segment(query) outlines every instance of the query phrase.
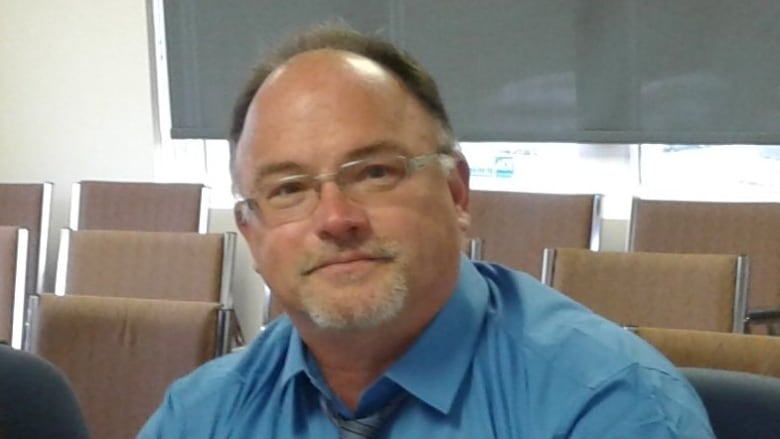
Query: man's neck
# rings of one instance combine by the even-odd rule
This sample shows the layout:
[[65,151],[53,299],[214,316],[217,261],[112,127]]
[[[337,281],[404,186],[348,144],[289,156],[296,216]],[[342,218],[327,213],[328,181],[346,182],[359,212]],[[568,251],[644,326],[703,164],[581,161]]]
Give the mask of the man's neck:
[[409,325],[414,320],[395,321],[370,330],[356,332],[320,330],[305,323],[296,326],[301,337],[320,369],[330,389],[352,410],[356,409],[362,392],[375,381],[411,347],[435,314],[434,312],[428,319],[420,320],[418,325]]

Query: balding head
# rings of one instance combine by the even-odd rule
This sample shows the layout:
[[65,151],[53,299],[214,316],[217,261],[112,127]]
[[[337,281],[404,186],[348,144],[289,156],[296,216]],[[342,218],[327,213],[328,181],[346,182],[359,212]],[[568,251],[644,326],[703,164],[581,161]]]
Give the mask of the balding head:
[[[281,101],[287,106],[296,101],[305,101],[307,97],[323,88],[355,88],[399,91],[404,87],[393,74],[373,60],[351,52],[333,49],[317,49],[299,54],[291,58],[271,73],[259,88],[250,104],[248,113],[256,112],[261,108],[266,108],[266,96],[281,93],[289,93],[289,98]],[[271,107],[270,111],[285,110]]]
[[330,49],[353,53],[373,62],[398,79],[440,125],[440,147],[446,151],[455,150],[455,142],[447,115],[434,80],[417,62],[406,53],[387,42],[375,36],[363,34],[349,28],[337,26],[326,26],[316,28],[298,35],[281,46],[264,60],[255,70],[252,77],[237,100],[234,109],[229,136],[231,159],[231,170],[235,190],[236,149],[243,132],[248,110],[257,92],[272,75],[276,77],[277,70],[299,55],[320,49]]
[[299,54],[291,58],[270,74],[255,94],[249,106],[235,152],[238,162],[235,173],[238,192],[247,194],[246,185],[251,184],[251,176],[246,175],[246,170],[256,170],[269,160],[269,154],[280,160],[278,153],[283,150],[288,159],[294,157],[299,148],[317,145],[320,160],[335,149],[345,145],[364,147],[380,142],[394,142],[398,145],[422,147],[426,150],[442,150],[440,125],[396,76],[375,61],[355,53],[332,49],[318,49]]

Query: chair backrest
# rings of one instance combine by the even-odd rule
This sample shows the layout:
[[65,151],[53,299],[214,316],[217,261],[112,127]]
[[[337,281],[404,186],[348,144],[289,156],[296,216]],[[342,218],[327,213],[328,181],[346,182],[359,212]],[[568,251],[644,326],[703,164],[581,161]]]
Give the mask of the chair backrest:
[[26,348],[56,365],[69,379],[80,402],[93,439],[109,439],[134,438],[140,428],[162,400],[165,391],[172,381],[184,375],[215,356],[219,349],[221,306],[217,303],[86,296],[41,294],[31,301],[30,324],[30,337]]
[[74,184],[71,199],[71,208],[70,228],[74,230],[126,230],[206,233],[208,227],[208,188],[202,184],[186,183],[121,182],[111,181],[82,181]]
[[9,226],[0,226],[0,342],[8,343],[17,348],[21,348],[26,292],[25,287],[28,244],[28,232],[24,228]]
[[599,247],[601,214],[601,196],[592,194],[558,194],[480,191],[471,191],[469,205],[471,219],[469,251],[471,258],[496,262],[525,271],[534,276],[540,277],[542,266],[542,250],[547,247],[589,248],[597,251]]
[[731,370],[771,376],[780,378],[780,337],[760,335],[647,327],[631,328],[640,337],[652,345],[678,367],[698,367]]
[[61,372],[50,363],[35,355],[0,345],[0,438],[48,439],[53,438],[87,439],[89,435],[77,400],[69,384]]
[[28,230],[28,244],[26,284],[27,295],[43,291],[44,274],[46,263],[47,247],[51,210],[53,183],[47,182],[45,183],[0,183],[0,225],[17,226]]
[[231,308],[230,290],[235,252],[235,233],[207,234],[180,232],[156,232],[101,230],[74,230],[63,229],[61,239],[55,290],[57,294],[80,294],[214,302],[220,302]]
[[715,369],[693,368],[682,368],[681,371],[692,385],[700,397],[707,411],[714,433],[718,439],[773,438],[780,438],[780,379],[761,375]]
[[656,252],[685,253],[719,253],[748,255],[751,262],[750,289],[750,307],[780,307],[780,223],[780,203],[705,202],[658,200],[634,198],[629,229],[628,246],[630,250]]
[[747,258],[743,256],[630,252],[596,252],[580,249],[546,249],[543,282],[589,307],[599,314],[622,325],[648,326],[743,332],[746,312]]

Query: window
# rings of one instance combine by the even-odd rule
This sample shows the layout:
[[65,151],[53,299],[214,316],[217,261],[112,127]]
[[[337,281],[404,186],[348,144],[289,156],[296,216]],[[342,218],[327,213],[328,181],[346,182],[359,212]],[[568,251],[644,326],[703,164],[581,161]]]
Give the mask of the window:
[[227,140],[181,139],[174,139],[165,141],[157,151],[155,162],[155,180],[161,182],[190,182],[203,183],[211,188],[209,204],[211,208],[232,208],[234,201],[229,166],[229,152]]
[[[610,219],[629,219],[631,196],[638,195],[653,198],[707,200],[780,201],[780,146],[740,145],[601,145],[564,143],[462,142],[461,147],[471,170],[470,187],[475,190],[518,191],[562,193],[603,193],[603,217]],[[231,208],[234,201],[231,189],[228,142],[224,140],[189,139],[185,140],[169,140],[158,151],[156,162],[156,179],[160,181],[181,182],[202,182],[211,187],[211,208]]]
[[646,144],[639,149],[640,195],[652,198],[706,200],[715,201],[780,201],[780,146],[740,145],[668,145]]
[[627,218],[630,211],[630,200],[638,182],[636,167],[632,165],[633,145],[601,145],[564,143],[461,142],[461,148],[468,161],[471,172],[470,187],[477,190],[514,191],[560,193],[603,193],[603,217],[608,218]]

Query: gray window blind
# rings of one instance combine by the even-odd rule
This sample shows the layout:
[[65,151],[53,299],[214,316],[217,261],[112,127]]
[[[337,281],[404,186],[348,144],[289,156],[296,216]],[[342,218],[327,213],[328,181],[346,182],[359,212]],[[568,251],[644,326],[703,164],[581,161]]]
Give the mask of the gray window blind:
[[200,0],[165,0],[166,34],[174,138],[225,138],[233,101],[261,54],[291,32],[320,22],[340,18],[358,29],[379,32],[411,52],[436,76],[457,135],[463,140],[482,140],[696,144],[725,143],[780,144],[780,2],[773,0],[528,0],[507,1],[439,0],[322,0],[318,1]]

